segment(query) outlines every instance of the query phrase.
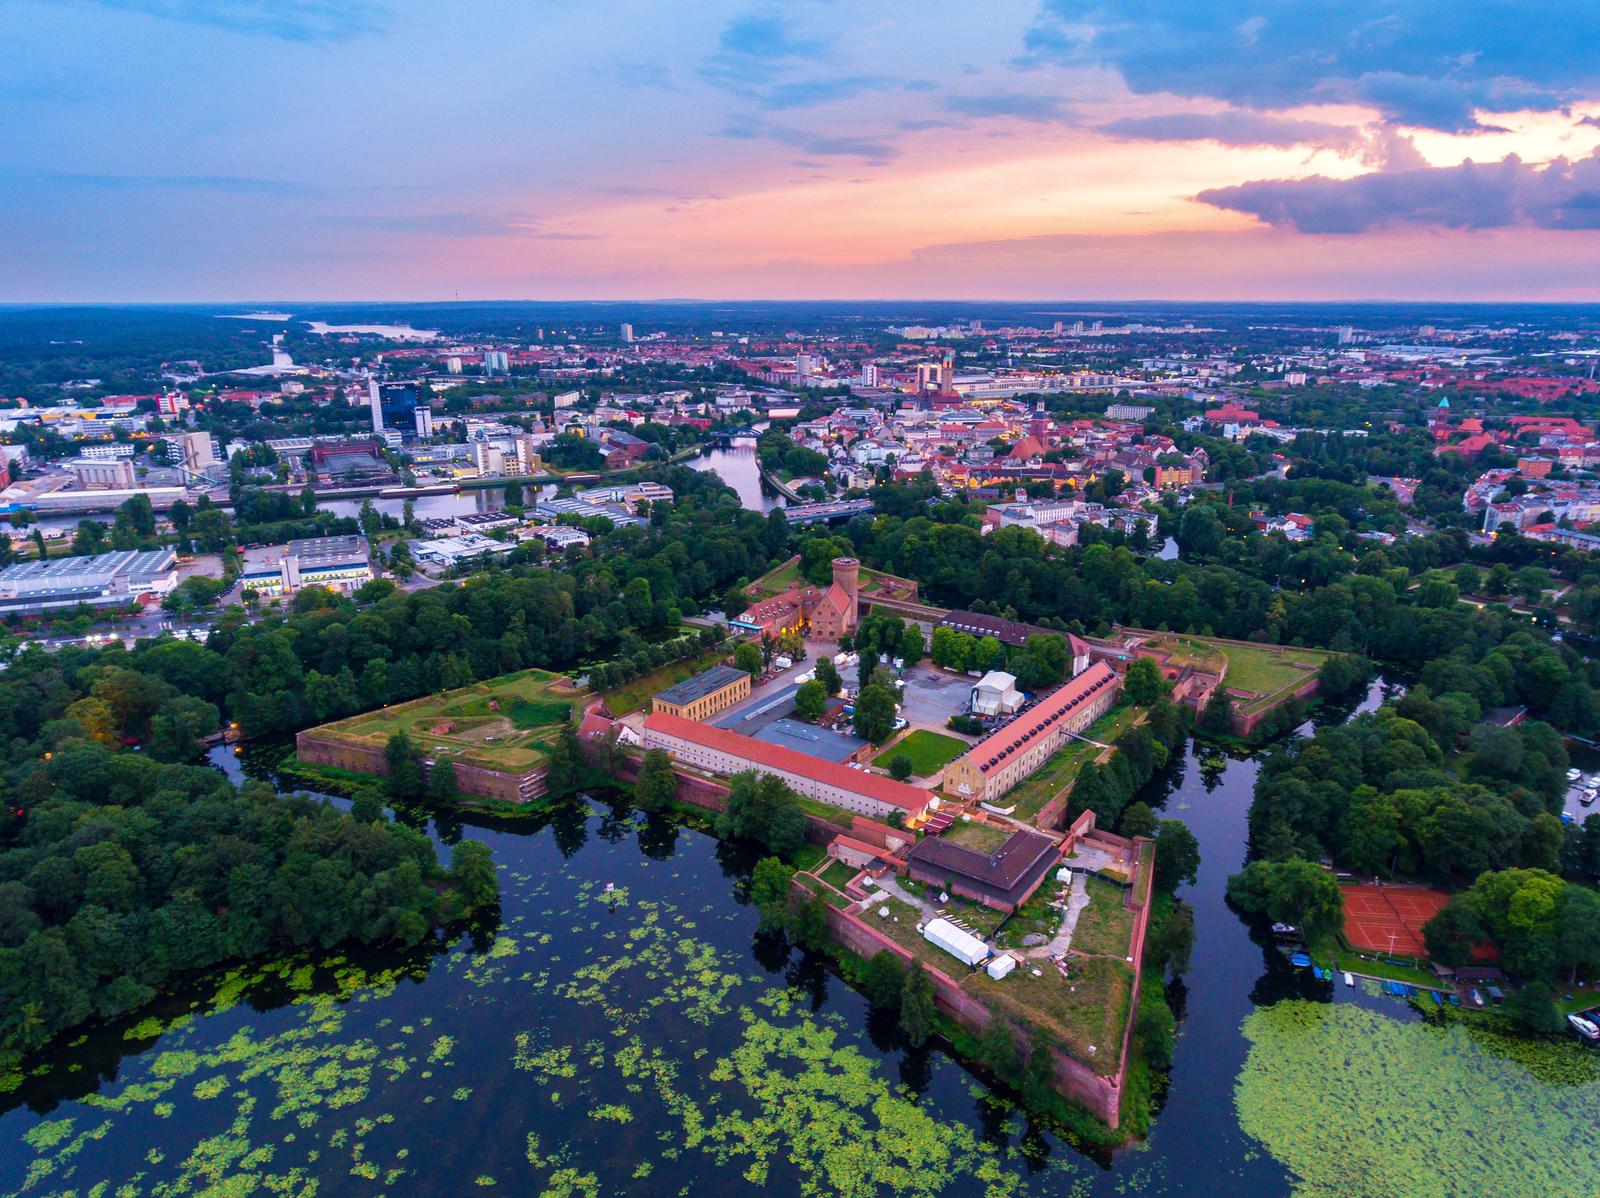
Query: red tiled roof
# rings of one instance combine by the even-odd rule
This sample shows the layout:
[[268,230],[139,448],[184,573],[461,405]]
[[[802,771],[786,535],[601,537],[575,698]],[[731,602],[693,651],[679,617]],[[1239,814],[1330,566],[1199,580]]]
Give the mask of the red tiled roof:
[[652,712],[645,720],[644,728],[692,742],[707,748],[742,758],[754,764],[807,778],[896,806],[913,813],[921,811],[933,797],[930,791],[862,770],[857,770],[780,746],[768,744],[734,732],[662,712]]
[[1109,685],[1116,685],[1116,672],[1106,662],[1097,662],[1047,696],[1032,708],[971,748],[968,754],[981,772],[986,773],[998,766],[1013,752],[1034,736],[1046,730],[1067,711],[1081,702],[1086,701]]

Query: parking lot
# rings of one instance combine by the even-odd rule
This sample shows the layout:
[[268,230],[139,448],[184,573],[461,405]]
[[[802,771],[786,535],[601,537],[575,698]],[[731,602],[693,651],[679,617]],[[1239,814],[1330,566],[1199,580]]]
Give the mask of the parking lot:
[[943,728],[950,717],[966,712],[974,680],[935,669],[923,663],[906,669],[904,677],[906,683],[902,704],[902,715],[911,723]]

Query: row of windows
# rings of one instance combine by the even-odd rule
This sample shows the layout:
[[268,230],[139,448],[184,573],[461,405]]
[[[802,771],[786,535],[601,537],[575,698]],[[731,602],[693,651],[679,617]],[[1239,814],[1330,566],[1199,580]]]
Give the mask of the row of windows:
[[772,770],[742,758],[654,732],[647,732],[646,745],[651,748],[664,748],[678,760],[714,773],[726,775],[749,769],[779,777],[798,793],[851,811],[871,816],[880,816],[895,810],[892,806],[824,783],[780,770]]

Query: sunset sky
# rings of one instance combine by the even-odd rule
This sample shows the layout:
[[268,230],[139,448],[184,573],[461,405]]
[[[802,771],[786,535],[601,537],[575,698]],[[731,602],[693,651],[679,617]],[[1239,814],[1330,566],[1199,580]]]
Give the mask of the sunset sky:
[[1438,3],[1415,0],[1190,0],[725,3],[616,0],[0,0],[0,301],[577,298],[1600,299],[1600,5],[1589,1]]

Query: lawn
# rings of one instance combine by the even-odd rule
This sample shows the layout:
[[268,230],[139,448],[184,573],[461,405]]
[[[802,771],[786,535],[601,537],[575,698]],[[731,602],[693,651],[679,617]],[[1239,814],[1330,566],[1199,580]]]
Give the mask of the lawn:
[[615,717],[646,708],[654,695],[721,662],[731,654],[732,646],[723,646],[696,657],[663,666],[604,692],[606,708]]
[[842,892],[849,881],[860,871],[856,868],[848,865],[839,860],[833,860],[820,876],[822,880]]
[[799,559],[796,558],[784,564],[755,581],[749,589],[757,598],[767,598],[781,593],[803,582]]
[[[1053,756],[1033,775],[1021,783],[1000,800],[1000,806],[1015,804],[1014,818],[1024,822],[1032,822],[1043,807],[1073,781],[1084,764],[1094,758],[1101,750],[1081,741],[1073,741]],[[1098,743],[1111,744],[1129,728],[1141,713],[1141,709],[1124,705],[1104,715],[1083,734]]]
[[528,670],[349,718],[314,729],[316,733],[363,746],[382,748],[396,732],[405,732],[424,756],[449,758],[485,768],[522,773],[543,761],[545,745],[571,716],[572,691],[556,684],[556,676],[543,671]]
[[1091,876],[1086,879],[1091,900],[1089,906],[1081,912],[1071,940],[1071,948],[1074,952],[1126,958],[1130,948],[1134,914],[1122,905],[1123,891],[1112,883]]
[[886,767],[893,758],[902,754],[911,759],[914,776],[927,776],[933,774],[966,751],[969,746],[958,739],[925,729],[917,729],[879,753],[873,759],[874,764]]
[[[980,972],[963,981],[965,991],[1026,1028],[1037,1024],[1054,1035],[1064,1049],[1102,1076],[1114,1076],[1119,1066],[1123,1034],[1128,1019],[1133,979],[1133,969],[1123,961],[1100,957],[1070,958],[1067,978],[1062,978],[1053,961],[1026,961],[999,983]],[[1041,976],[1034,978],[1032,970],[1039,969]]]
[[957,821],[941,835],[943,840],[986,854],[993,854],[1012,834],[1010,830],[974,821]]
[[1281,654],[1270,649],[1231,645],[1220,646],[1228,661],[1228,671],[1225,684],[1229,687],[1265,695],[1302,681],[1330,656],[1322,652],[1294,647],[1283,647]]

